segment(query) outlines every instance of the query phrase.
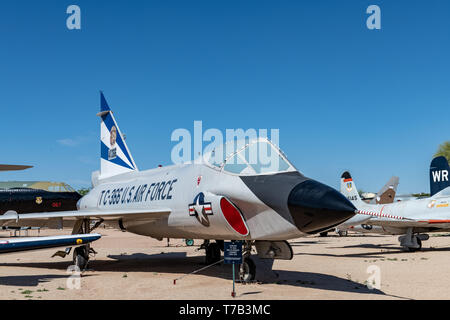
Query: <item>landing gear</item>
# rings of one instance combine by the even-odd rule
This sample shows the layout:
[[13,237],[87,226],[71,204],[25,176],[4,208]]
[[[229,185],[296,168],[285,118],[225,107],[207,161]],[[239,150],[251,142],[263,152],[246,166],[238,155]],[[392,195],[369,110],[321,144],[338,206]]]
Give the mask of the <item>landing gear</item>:
[[249,257],[245,257],[247,258],[243,258],[243,263],[241,266],[239,276],[240,276],[240,280],[245,283],[248,283],[255,280],[256,274],[256,266],[252,259]]
[[[75,265],[82,271],[86,270],[88,265],[90,254],[96,254],[95,250],[89,246],[91,244],[87,244],[78,247],[74,249],[73,254],[73,264]],[[104,221],[102,220],[97,221],[91,228],[91,222],[88,218],[83,220],[78,220],[73,227],[72,234],[89,234],[101,224]],[[52,256],[60,256],[64,258],[69,253],[71,248],[68,248],[64,251],[59,251]]]
[[205,245],[206,253],[205,261],[207,265],[210,265],[218,262],[221,258],[221,251],[220,246],[218,243],[214,242],[215,243],[207,243],[209,244]]
[[81,247],[76,248],[73,253],[73,264],[77,266],[78,267],[80,271],[84,271],[87,267],[89,260],[89,250],[90,249],[85,246],[81,246]]
[[416,244],[417,242],[417,247],[405,247],[406,250],[410,252],[413,252],[420,251],[422,247],[422,243],[420,238],[416,236],[414,237],[415,239]]
[[340,230],[339,229],[338,234],[340,237],[344,237],[348,236],[348,231],[344,230],[346,231]]
[[256,274],[256,266],[254,262],[251,258],[251,252],[253,244],[253,242],[251,241],[245,241],[243,244],[243,262],[240,267],[239,273],[239,277],[242,283],[248,283],[255,280]]
[[426,234],[414,234],[413,232],[413,228],[409,228],[406,234],[402,236],[399,237],[400,245],[406,250],[410,252],[420,251],[422,247],[422,241],[425,241],[429,239],[429,236]]
[[320,237],[327,237],[328,236],[328,232],[322,232],[321,234],[320,232]]

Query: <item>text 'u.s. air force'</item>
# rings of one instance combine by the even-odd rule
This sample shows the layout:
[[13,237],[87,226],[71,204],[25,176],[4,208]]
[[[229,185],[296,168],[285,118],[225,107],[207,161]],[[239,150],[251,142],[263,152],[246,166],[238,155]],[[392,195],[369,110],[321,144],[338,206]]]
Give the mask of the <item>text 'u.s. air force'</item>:
[[98,206],[107,206],[123,204],[137,203],[150,201],[167,200],[172,199],[172,193],[175,183],[179,180],[174,179],[172,180],[159,182],[150,184],[132,185],[124,187],[117,187],[113,189],[108,189],[101,191],[98,202]]

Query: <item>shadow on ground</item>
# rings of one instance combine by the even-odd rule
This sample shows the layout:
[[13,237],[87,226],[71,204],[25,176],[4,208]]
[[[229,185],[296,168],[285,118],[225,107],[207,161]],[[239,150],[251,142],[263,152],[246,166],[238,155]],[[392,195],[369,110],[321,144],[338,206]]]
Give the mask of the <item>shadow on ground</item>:
[[[205,267],[202,256],[194,257],[187,257],[185,253],[146,254],[142,253],[136,253],[129,255],[125,254],[108,256],[109,259],[103,259],[91,260],[89,267],[94,273],[108,272],[121,273],[140,272],[172,274],[175,279],[199,269]],[[385,293],[379,290],[370,290],[365,286],[359,283],[349,280],[326,274],[310,272],[290,271],[283,270],[265,271],[263,265],[260,269],[260,264],[265,263],[264,259],[257,262],[259,273],[265,275],[272,272],[273,278],[269,281],[265,280],[256,283],[264,285],[269,284],[285,285],[326,290],[345,292],[352,292],[364,294],[370,294],[385,295]],[[41,275],[37,276],[0,276],[0,285],[32,286],[36,286],[40,283],[50,281],[51,279],[68,277],[66,275]],[[0,267],[24,267],[65,271],[71,263],[68,261],[59,261],[61,262],[5,263],[1,263]],[[231,265],[220,264],[199,272],[200,275],[220,278],[228,280],[232,279]],[[250,294],[257,294],[261,291],[255,291]]]
[[0,285],[17,286],[37,286],[42,283],[46,283],[51,281],[53,279],[67,278],[67,275],[23,275],[21,276],[0,276]]

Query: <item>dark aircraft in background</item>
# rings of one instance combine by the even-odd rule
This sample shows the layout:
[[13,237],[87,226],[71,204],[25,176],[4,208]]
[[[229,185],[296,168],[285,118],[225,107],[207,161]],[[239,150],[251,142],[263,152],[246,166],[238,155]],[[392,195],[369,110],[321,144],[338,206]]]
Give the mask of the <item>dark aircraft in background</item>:
[[[0,216],[9,211],[13,211],[17,213],[46,212],[72,210],[76,210],[76,205],[81,196],[80,194],[64,183],[44,182],[0,182]],[[29,169],[32,166],[0,165],[0,171],[15,171]]]
[[[13,182],[0,182],[0,215],[9,214],[15,214],[35,212],[45,212],[75,210],[78,201],[82,196],[66,184],[54,182],[36,181],[15,181]],[[4,254],[18,252],[62,247],[66,247],[66,253],[68,253],[72,247],[77,247],[84,246],[99,239],[102,236],[98,234],[74,234],[69,235],[27,238],[16,238],[0,239],[0,254]],[[0,165],[0,172],[25,170],[33,166],[9,165]],[[1,228],[5,230],[27,230],[31,228],[27,227],[18,227],[5,225]],[[78,260],[84,257],[75,257],[75,264],[84,264],[85,262]]]

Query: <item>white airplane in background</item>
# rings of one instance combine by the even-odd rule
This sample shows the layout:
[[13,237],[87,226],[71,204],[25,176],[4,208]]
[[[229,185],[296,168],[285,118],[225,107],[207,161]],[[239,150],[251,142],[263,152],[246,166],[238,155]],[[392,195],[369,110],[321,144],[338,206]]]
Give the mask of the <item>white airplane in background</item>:
[[[368,232],[372,232],[373,228],[372,226],[367,226],[363,223],[370,219],[370,216],[357,214],[342,224],[331,230],[320,233],[321,237],[326,237],[328,234],[328,232],[334,231],[340,236],[347,236],[349,230],[366,233]],[[393,175],[389,180],[380,190],[370,202],[367,203],[374,204],[385,204],[394,202],[394,200],[399,182],[399,178]]]
[[[278,148],[266,139],[251,140],[231,152],[224,145],[205,156],[206,162],[176,165],[143,171],[139,171],[120,131],[113,114],[101,93],[101,110],[98,115],[101,119],[101,162],[100,171],[94,172],[92,177],[93,189],[78,202],[78,211],[26,214],[8,213],[0,217],[0,224],[7,225],[72,226],[74,234],[88,234],[102,222],[130,232],[159,239],[170,238],[216,240],[213,242],[205,241],[206,259],[208,264],[220,261],[223,240],[238,240],[244,243],[244,259],[241,268],[241,279],[248,281],[255,278],[255,265],[250,256],[252,247],[256,246],[258,257],[265,259],[293,259],[292,248],[286,240],[320,232],[340,224],[355,215],[356,208],[342,194],[330,187],[306,177],[295,168]],[[248,157],[251,149],[268,148],[277,158],[278,165],[275,169],[260,162],[252,163]],[[87,266],[90,248],[87,244],[74,250],[74,261],[82,270]],[[92,229],[90,224],[93,220],[97,222]]]
[[[341,193],[345,195],[358,209],[358,213],[353,219],[359,219],[365,221],[360,222],[366,230],[376,233],[396,235],[400,235],[399,240],[401,246],[410,251],[416,251],[421,249],[422,245],[422,241],[429,239],[428,232],[435,232],[450,231],[450,189],[448,186],[448,173],[449,169],[447,161],[433,159],[430,168],[430,187],[435,193],[429,198],[395,202],[390,204],[378,205],[367,204],[361,200],[354,182],[349,172],[345,172],[341,177]],[[350,228],[350,223],[343,223]],[[365,215],[369,219],[364,220]]]

